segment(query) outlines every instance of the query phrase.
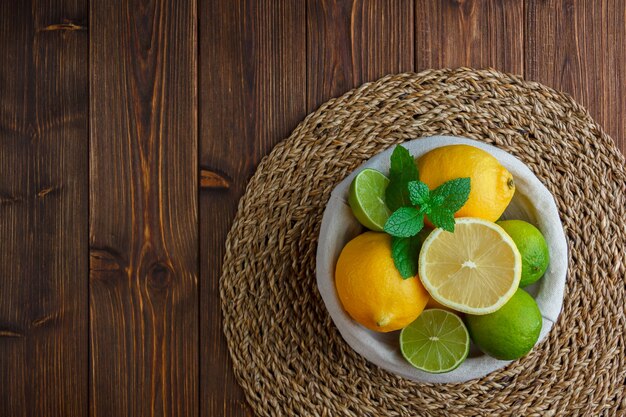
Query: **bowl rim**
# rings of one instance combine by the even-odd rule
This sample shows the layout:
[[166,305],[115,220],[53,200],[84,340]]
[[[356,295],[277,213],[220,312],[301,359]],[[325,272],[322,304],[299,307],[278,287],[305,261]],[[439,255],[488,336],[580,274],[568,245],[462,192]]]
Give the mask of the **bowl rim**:
[[[317,285],[327,310],[342,337],[350,347],[370,362],[386,370],[415,381],[434,383],[458,383],[482,377],[513,362],[497,360],[486,355],[466,359],[460,367],[446,374],[432,374],[418,370],[406,362],[398,363],[397,358],[398,352],[385,351],[380,352],[370,346],[367,341],[375,343],[396,332],[385,334],[377,333],[366,329],[351,319],[343,309],[337,297],[334,282],[335,256],[325,246],[338,211],[349,210],[346,194],[352,179],[361,171],[367,168],[373,168],[388,172],[389,158],[395,146],[391,146],[364,162],[335,186],[325,208],[321,224],[316,255],[316,275]],[[528,198],[529,203],[537,212],[548,213],[537,220],[542,225],[537,225],[548,241],[551,253],[551,259],[560,259],[560,262],[551,262],[547,272],[538,284],[536,299],[543,317],[542,331],[535,346],[543,341],[558,318],[562,307],[567,268],[568,252],[567,243],[554,197],[529,168],[521,161],[504,150],[482,142],[462,137],[437,135],[414,139],[401,143],[416,157],[435,148],[452,144],[465,144],[485,150],[498,159],[514,176],[519,188],[532,190],[538,197],[532,201]],[[366,334],[376,334],[376,338],[372,337],[368,338]],[[420,152],[414,152],[415,148],[420,148]],[[550,276],[549,281],[544,278]],[[523,195],[519,198],[527,198]]]

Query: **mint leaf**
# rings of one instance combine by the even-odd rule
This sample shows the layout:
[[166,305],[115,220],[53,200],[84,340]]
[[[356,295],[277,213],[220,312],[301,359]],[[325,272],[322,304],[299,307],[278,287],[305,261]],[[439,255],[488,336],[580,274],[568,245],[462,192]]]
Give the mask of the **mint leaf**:
[[405,279],[413,277],[418,273],[418,263],[419,253],[422,245],[431,232],[431,230],[424,228],[416,236],[409,238],[402,238],[392,237],[392,257],[394,261],[394,264],[403,278]]
[[417,234],[423,227],[424,214],[419,210],[413,207],[401,207],[394,212],[387,220],[384,227],[384,231],[393,236],[398,237],[411,237]]
[[434,226],[438,227],[450,232],[454,232],[455,224],[454,215],[454,211],[449,210],[445,208],[437,208],[439,209],[434,209],[428,214],[428,218]]
[[386,189],[385,194],[386,205],[392,212],[401,207],[410,206],[411,202],[409,195],[408,184],[409,182],[418,180],[419,176],[417,166],[414,159],[406,148],[399,145],[394,149],[390,159],[390,163],[389,178],[390,182]]
[[420,181],[412,181],[408,183],[409,196],[411,201],[414,205],[419,205],[421,206],[428,202],[430,197],[430,192],[428,186],[424,183]]
[[431,192],[430,204],[433,210],[444,209],[453,213],[459,210],[467,201],[470,191],[470,178],[459,178],[448,181],[441,185]]
[[422,240],[420,234],[409,238],[393,237],[392,240],[392,256],[395,266],[403,278],[405,279],[413,277],[418,273],[418,262],[419,252],[422,244]]

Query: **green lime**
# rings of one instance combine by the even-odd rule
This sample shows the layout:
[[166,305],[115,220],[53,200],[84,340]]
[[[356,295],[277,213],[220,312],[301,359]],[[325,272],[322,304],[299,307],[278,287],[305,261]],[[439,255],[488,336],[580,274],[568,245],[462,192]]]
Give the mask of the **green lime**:
[[534,346],[538,339],[542,326],[542,318],[541,313],[534,299],[522,289],[518,289],[511,299],[497,311],[484,315],[466,315],[466,321],[467,327],[474,343],[485,353],[497,359],[506,360],[515,360],[527,354]]
[[385,192],[386,188],[389,183],[389,179],[380,172],[373,169],[365,169],[356,176],[351,184],[348,201],[354,215],[361,224],[371,230],[376,231],[382,231],[386,221],[391,214],[385,203]]
[[513,240],[517,247],[522,257],[522,272],[519,287],[525,287],[535,282],[541,278],[547,269],[549,262],[549,250],[545,239],[541,233],[536,227],[529,223],[521,220],[507,220],[497,222],[507,233]]
[[432,373],[442,373],[454,370],[466,359],[469,351],[469,334],[461,319],[456,314],[440,309],[430,309],[422,312],[418,318],[401,331],[400,338],[401,351],[406,360],[418,369]]

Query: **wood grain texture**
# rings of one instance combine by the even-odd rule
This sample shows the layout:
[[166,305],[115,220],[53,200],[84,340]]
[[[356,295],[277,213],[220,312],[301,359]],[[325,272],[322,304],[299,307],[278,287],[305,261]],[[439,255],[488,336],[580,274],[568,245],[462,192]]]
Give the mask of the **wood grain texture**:
[[384,2],[373,0],[344,1],[308,0],[307,5],[307,111],[311,112],[324,102],[366,82],[375,80],[386,74],[413,71],[414,67],[414,44],[413,40],[414,28],[413,2],[406,0]]
[[581,0],[553,1],[526,0],[526,77],[543,83],[557,89],[567,92],[588,109],[592,116],[617,143],[621,150],[626,154],[626,93],[626,71],[624,67],[626,60],[626,4],[620,0],[585,1]]
[[235,381],[221,325],[222,319],[219,294],[219,280],[226,236],[235,214],[237,204],[247,182],[261,158],[268,153],[275,144],[286,137],[306,113],[305,98],[306,83],[305,78],[305,3],[297,0],[283,1],[248,1],[244,0],[225,2],[201,0],[199,4],[199,33],[200,69],[199,73],[200,155],[201,167],[230,181],[229,189],[203,189],[200,199],[201,215],[201,355],[202,361],[201,416],[251,416],[242,391]]
[[[266,0],[200,1],[132,0],[9,0],[0,2],[0,186],[0,416],[251,416],[242,391],[234,377],[221,326],[219,281],[225,238],[242,194],[259,161],[309,113],[330,98],[389,73],[455,66],[490,67],[518,74],[573,94],[626,152],[626,70],[626,8],[620,0],[406,0],[382,1]],[[202,89],[196,101],[196,83]]]
[[[88,245],[88,68],[87,2],[82,0],[36,1],[0,1],[0,152],[0,416],[85,416],[88,411]],[[73,25],[78,30],[67,31],[67,25]]]
[[415,13],[416,71],[434,68],[454,67],[495,68],[501,71],[522,75],[524,71],[524,14],[523,1],[515,0],[416,0]]
[[90,51],[91,75],[90,221],[91,409],[91,416],[193,416],[198,414],[199,371],[198,350],[198,236],[197,196],[198,188],[196,90],[196,5],[193,0],[177,2],[165,1],[91,1],[90,20],[91,24]]
[[230,181],[222,175],[218,173],[211,171],[202,169],[200,173],[200,187],[207,189],[228,189],[230,186]]

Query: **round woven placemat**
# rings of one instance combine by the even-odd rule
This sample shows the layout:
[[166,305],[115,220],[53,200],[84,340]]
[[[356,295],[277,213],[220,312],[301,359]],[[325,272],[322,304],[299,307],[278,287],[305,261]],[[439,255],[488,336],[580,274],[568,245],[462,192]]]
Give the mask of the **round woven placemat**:
[[[626,172],[622,153],[582,107],[566,95],[539,84],[491,70],[460,69],[391,75],[330,100],[306,118],[285,141],[281,142],[260,164],[241,201],[227,243],[220,288],[225,332],[237,378],[255,412],[264,416],[387,416],[440,415],[469,416],[621,415],[626,413],[625,281],[626,277]],[[555,196],[569,243],[570,258],[563,312],[548,337],[527,356],[486,377],[461,384],[436,385],[409,381],[376,367],[355,353],[342,339],[326,311],[315,284],[315,254],[322,213],[333,187],[364,161],[384,149],[407,140],[437,134],[457,135],[483,141],[504,149],[526,163]]]

